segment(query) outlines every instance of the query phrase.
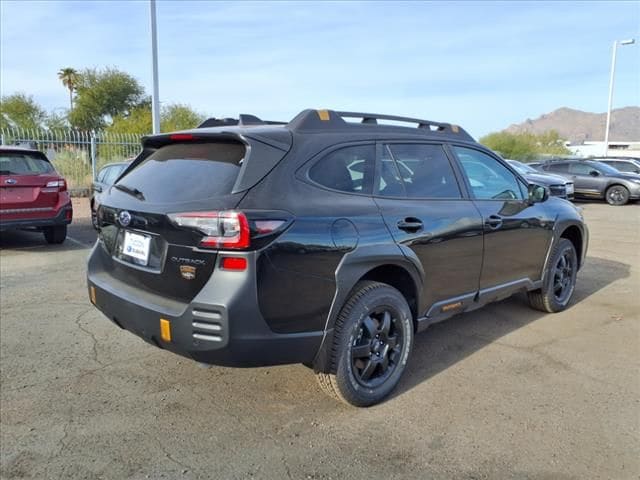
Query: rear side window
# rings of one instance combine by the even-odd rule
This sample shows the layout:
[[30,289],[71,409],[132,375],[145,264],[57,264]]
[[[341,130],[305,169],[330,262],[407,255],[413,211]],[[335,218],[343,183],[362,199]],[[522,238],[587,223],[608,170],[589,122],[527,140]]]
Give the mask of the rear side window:
[[575,162],[569,164],[568,169],[569,173],[580,175],[589,175],[591,171],[596,170],[592,166],[582,163]]
[[0,174],[5,175],[36,175],[50,173],[54,172],[54,169],[50,163],[36,154],[16,152],[0,152]]
[[192,201],[230,194],[240,171],[245,153],[245,147],[242,143],[220,142],[218,143],[203,143],[173,144],[161,147],[144,160],[117,182],[117,185],[140,191],[146,201],[153,203],[183,202]]
[[568,172],[570,166],[566,163],[550,163],[552,164],[545,165],[544,169],[549,171],[564,172]]
[[370,194],[372,189],[373,171],[375,156],[375,145],[366,145],[350,146],[333,151],[314,164],[309,171],[309,178],[320,185],[332,189],[350,193]]
[[404,184],[407,198],[461,198],[461,193],[451,165],[441,145],[419,144],[391,144],[387,146],[390,151],[396,164],[397,170]]

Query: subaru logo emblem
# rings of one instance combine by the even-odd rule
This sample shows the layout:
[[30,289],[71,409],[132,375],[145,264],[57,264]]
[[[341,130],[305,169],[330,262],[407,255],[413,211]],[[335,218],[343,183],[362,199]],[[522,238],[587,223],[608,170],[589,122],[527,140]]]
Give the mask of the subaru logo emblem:
[[131,214],[127,211],[121,211],[118,216],[118,220],[121,226],[125,227],[129,225],[131,221]]
[[5,179],[5,183],[11,185],[13,185],[17,183],[17,180],[10,178],[6,180]]

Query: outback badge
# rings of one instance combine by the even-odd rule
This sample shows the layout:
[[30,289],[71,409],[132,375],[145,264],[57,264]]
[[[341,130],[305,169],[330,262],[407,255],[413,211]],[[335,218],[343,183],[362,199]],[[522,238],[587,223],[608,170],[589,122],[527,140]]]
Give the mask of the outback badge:
[[196,273],[196,267],[188,265],[180,265],[179,270],[180,268],[181,277],[187,280],[191,280],[195,279]]

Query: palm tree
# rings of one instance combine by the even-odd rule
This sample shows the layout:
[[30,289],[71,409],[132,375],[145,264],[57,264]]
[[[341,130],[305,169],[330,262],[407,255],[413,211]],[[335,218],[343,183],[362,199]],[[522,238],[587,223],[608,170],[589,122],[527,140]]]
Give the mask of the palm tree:
[[58,77],[62,82],[65,87],[69,89],[70,109],[73,109],[73,92],[77,85],[79,79],[79,75],[77,71],[72,68],[69,67],[61,69],[58,73]]

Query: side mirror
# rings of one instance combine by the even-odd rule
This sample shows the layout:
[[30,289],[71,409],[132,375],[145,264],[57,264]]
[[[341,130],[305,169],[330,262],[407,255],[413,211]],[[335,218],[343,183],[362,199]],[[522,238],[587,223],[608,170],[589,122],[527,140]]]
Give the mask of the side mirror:
[[530,204],[538,203],[546,201],[548,199],[549,195],[547,188],[543,186],[534,184],[530,184],[528,187],[528,199]]
[[589,173],[590,176],[596,177],[600,175],[600,173],[599,172],[595,170],[591,170]]
[[98,192],[102,192],[102,186],[98,185],[95,185],[94,188],[95,191]]

